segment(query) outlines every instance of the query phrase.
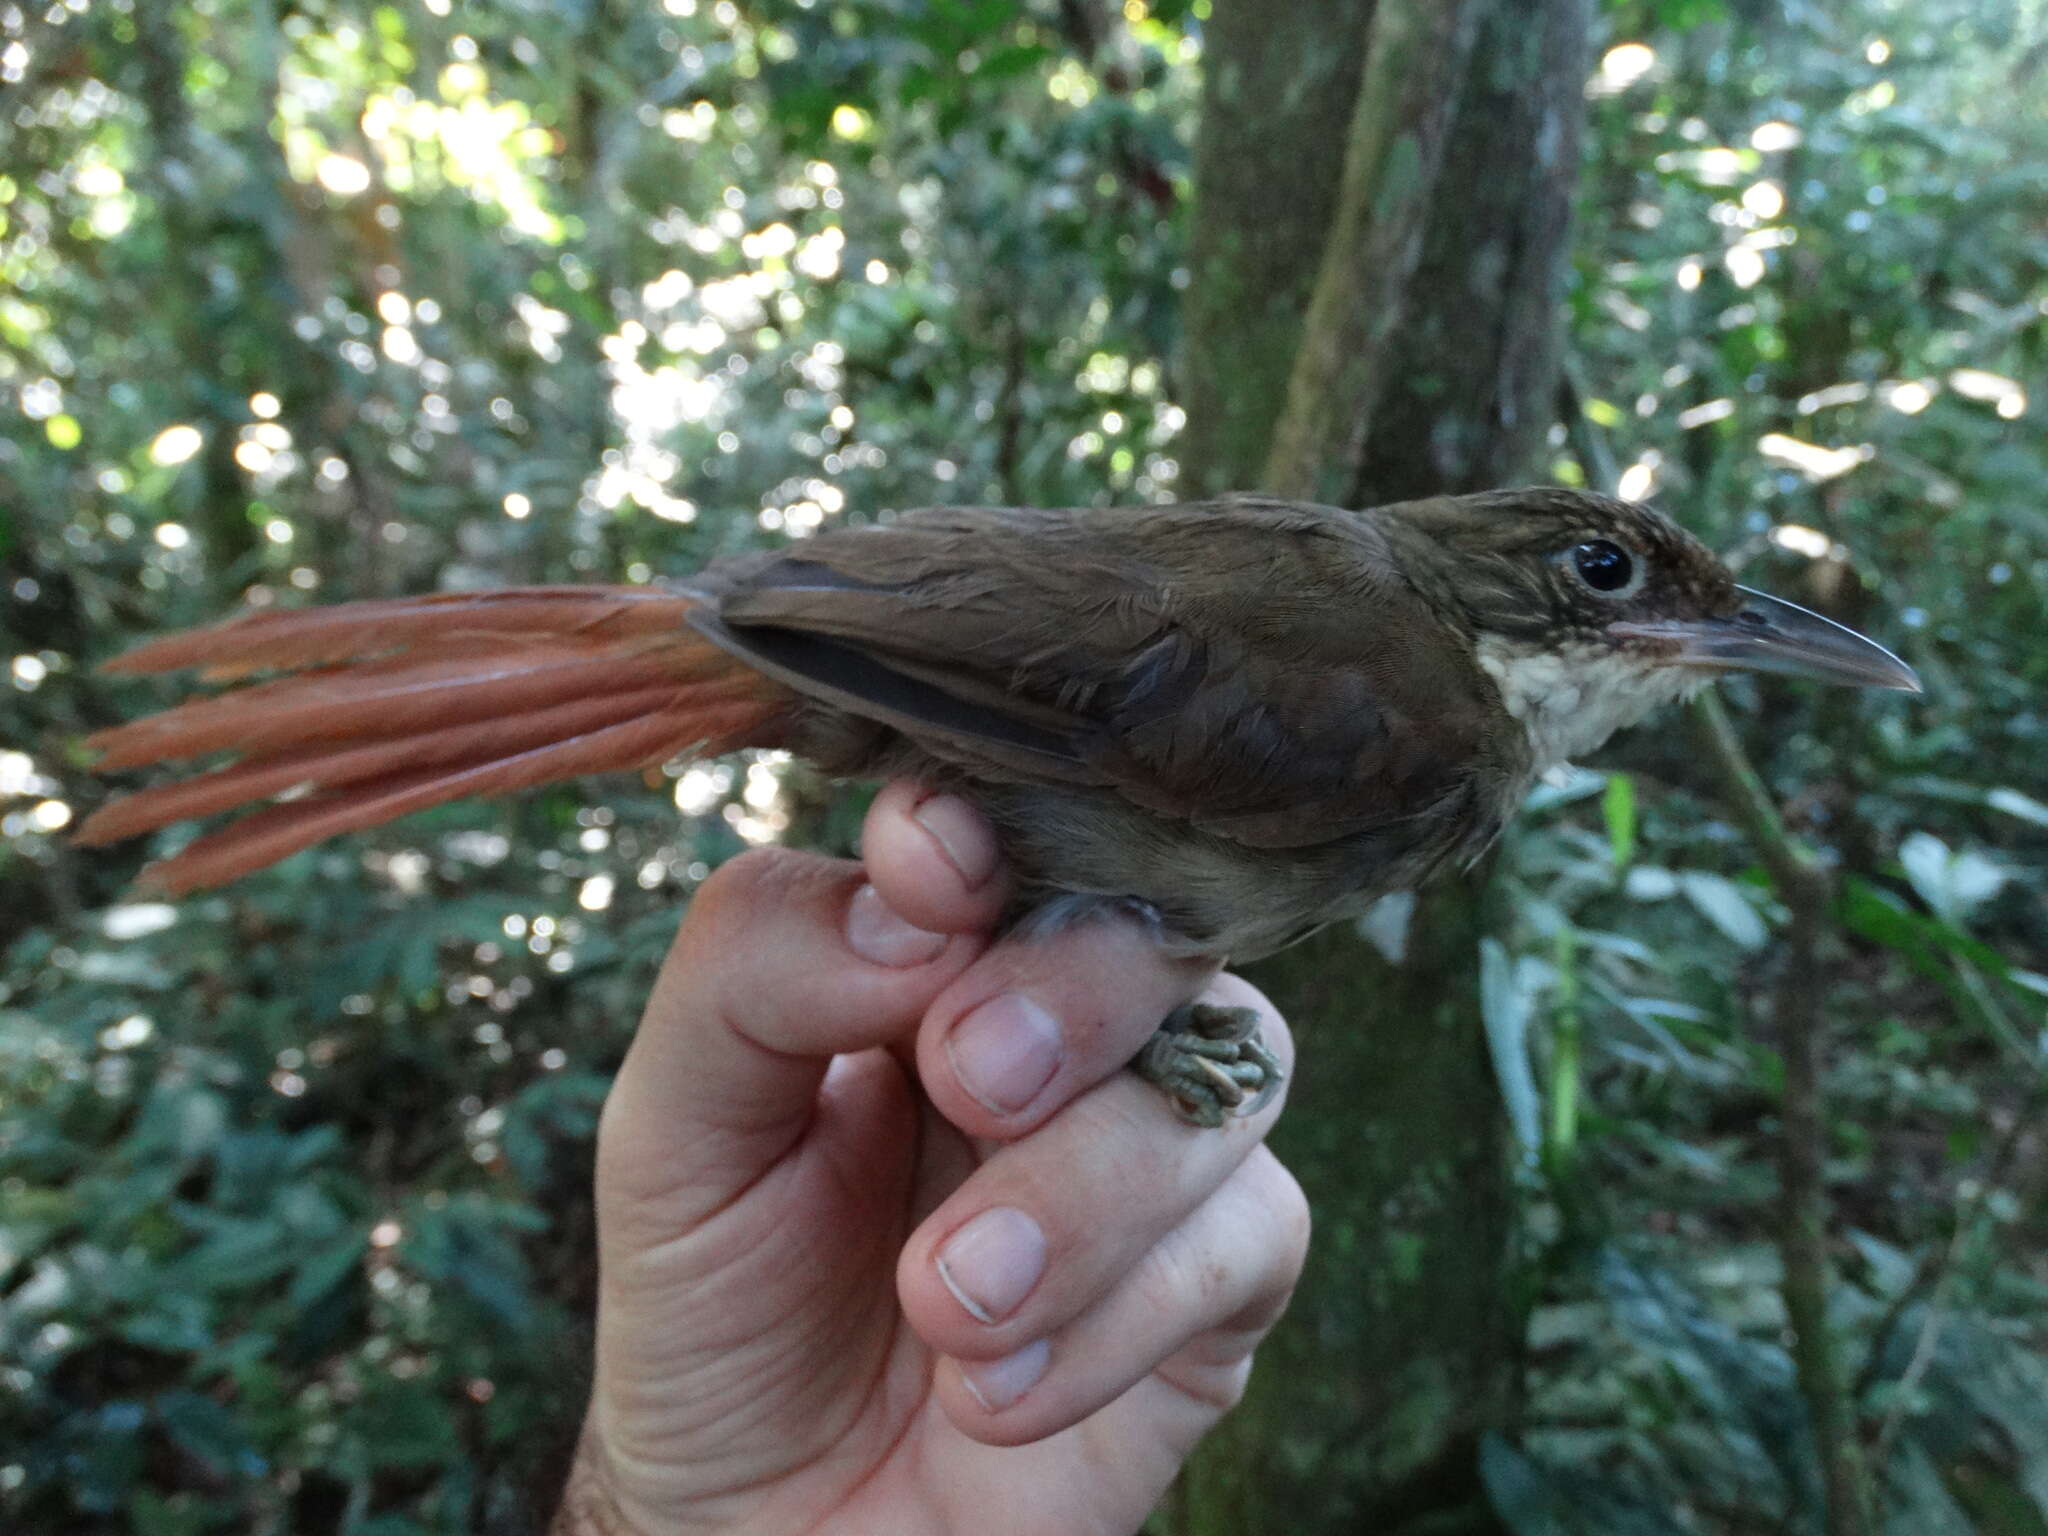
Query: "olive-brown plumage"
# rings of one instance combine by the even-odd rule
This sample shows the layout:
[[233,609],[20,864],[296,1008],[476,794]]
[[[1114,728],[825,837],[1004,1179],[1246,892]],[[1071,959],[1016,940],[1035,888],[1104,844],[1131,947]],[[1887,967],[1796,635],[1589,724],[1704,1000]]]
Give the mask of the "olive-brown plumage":
[[1650,509],[1572,491],[1528,490],[1422,501],[1357,512],[1252,497],[1129,509],[930,509],[721,562],[673,587],[564,587],[439,596],[254,616],[147,645],[112,664],[129,672],[200,666],[219,679],[284,674],[99,734],[106,768],[231,752],[227,768],[115,801],[85,824],[84,840],[101,841],[291,793],[153,866],[146,879],[171,892],[227,881],[321,838],[453,798],[750,745],[787,747],[839,775],[921,774],[962,791],[993,817],[1019,878],[1018,917],[1063,917],[1108,900],[1156,913],[1163,942],[1184,951],[1244,959],[1483,849],[1542,770],[1730,665],[1902,687],[1912,675],[1877,647],[1804,612],[1743,591],[1699,542]]

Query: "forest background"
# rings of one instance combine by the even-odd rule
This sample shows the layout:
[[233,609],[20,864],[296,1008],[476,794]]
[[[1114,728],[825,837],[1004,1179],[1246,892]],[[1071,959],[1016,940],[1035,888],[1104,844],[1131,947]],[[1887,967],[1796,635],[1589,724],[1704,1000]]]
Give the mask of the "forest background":
[[589,1151],[595,1111],[687,893],[725,856],[764,841],[847,849],[861,804],[768,754],[430,813],[174,907],[125,895],[142,850],[80,851],[65,831],[107,796],[80,738],[167,695],[91,671],[132,640],[236,607],[523,581],[650,580],[725,553],[936,500],[1077,505],[1263,484],[1350,500],[1511,479],[1589,484],[1658,500],[1765,586],[1880,634],[1928,681],[1919,701],[1734,683],[1722,708],[1662,721],[1535,797],[1485,879],[1327,937],[1262,972],[1305,1033],[1307,1072],[1274,1143],[1309,1185],[1320,1223],[1310,1278],[1239,1412],[1154,1517],[1157,1533],[2048,1533],[2048,906],[2048,609],[2048,7],[2039,0],[1272,0],[62,0],[0,4],[0,964],[0,1528],[30,1532],[513,1533],[537,1528],[578,1418],[591,1274]]

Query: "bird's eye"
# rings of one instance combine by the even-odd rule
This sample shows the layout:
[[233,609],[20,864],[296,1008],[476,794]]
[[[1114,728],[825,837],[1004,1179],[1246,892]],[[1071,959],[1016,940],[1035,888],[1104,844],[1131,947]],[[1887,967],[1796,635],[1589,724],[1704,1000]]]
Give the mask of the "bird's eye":
[[1569,563],[1578,578],[1594,591],[1606,595],[1625,595],[1634,588],[1638,579],[1637,565],[1633,556],[1618,544],[1604,539],[1593,539],[1578,544],[1569,551]]

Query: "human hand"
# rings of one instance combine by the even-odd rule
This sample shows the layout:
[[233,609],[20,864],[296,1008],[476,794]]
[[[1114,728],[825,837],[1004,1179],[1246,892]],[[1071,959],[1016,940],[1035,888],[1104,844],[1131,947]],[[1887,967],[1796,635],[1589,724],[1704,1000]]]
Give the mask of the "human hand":
[[1287,1062],[1292,1046],[1269,1004],[1246,983],[1165,958],[1134,924],[1086,923],[1033,943],[987,939],[1006,894],[992,833],[966,803],[896,781],[877,798],[864,830],[865,865],[779,850],[750,853],[720,869],[691,904],[606,1106],[598,1139],[600,1282],[594,1392],[556,1536],[702,1531],[910,1536],[1123,1533],[1138,1527],[1196,1442],[1241,1395],[1253,1349],[1283,1310],[1301,1268],[1309,1222],[1300,1188],[1262,1143],[1280,1105],[1212,1131],[1186,1126],[1157,1091],[1121,1069],[1169,1010],[1196,994],[1262,1011],[1266,1038]]

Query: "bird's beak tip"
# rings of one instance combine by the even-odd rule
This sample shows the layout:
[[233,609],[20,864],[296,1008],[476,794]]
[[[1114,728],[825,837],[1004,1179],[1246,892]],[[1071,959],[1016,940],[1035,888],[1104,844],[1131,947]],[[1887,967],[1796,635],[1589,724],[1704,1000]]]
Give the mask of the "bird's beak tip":
[[1817,682],[1922,694],[1925,688],[1912,668],[1883,646],[1810,610],[1749,588],[1738,588],[1744,601],[1731,618],[1615,626],[1621,633],[1663,642],[1669,663],[1712,671],[1736,670],[1775,673]]

